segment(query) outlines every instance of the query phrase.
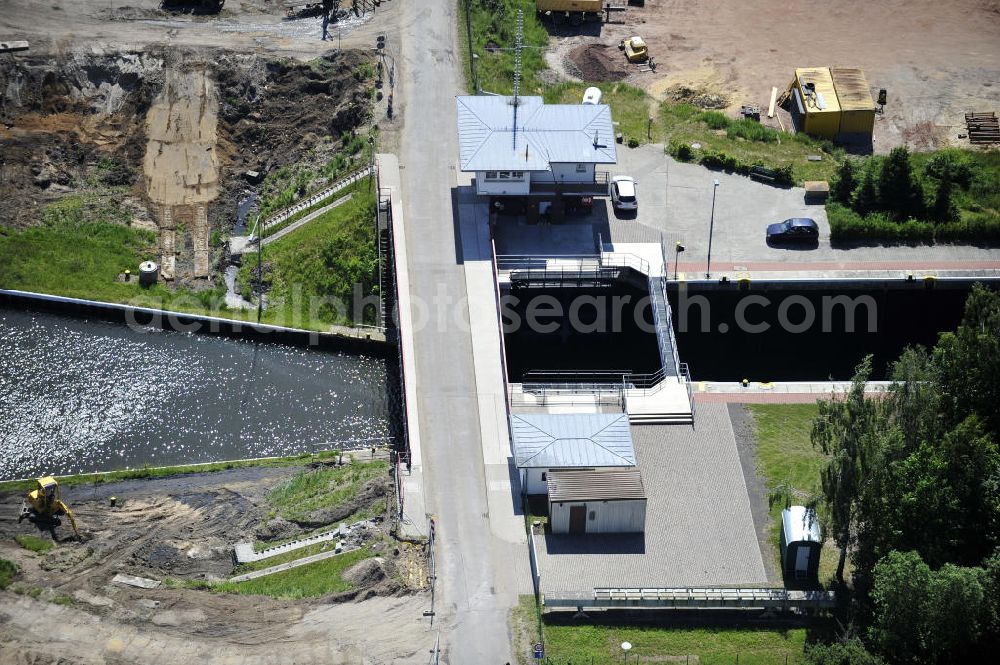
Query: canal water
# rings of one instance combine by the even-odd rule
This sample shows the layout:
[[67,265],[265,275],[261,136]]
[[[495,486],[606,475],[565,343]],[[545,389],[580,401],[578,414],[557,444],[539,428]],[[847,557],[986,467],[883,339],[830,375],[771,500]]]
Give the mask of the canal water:
[[390,436],[386,363],[382,359],[274,344],[166,331],[155,328],[132,329],[127,325],[0,307],[0,479],[134,467],[290,454],[334,446],[341,442]]

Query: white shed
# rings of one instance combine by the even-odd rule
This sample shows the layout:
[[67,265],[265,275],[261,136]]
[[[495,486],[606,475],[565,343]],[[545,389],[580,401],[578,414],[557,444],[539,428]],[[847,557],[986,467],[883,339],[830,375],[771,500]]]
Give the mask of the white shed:
[[589,470],[607,468],[633,468],[636,462],[628,415],[624,413],[530,414],[511,414],[511,421],[515,463],[520,472],[522,491],[530,495],[546,494],[548,490],[547,481],[550,472],[561,469]]
[[814,511],[803,506],[792,506],[782,511],[782,527],[780,541],[783,569],[786,579],[816,579],[818,575],[818,568],[822,546],[822,538],[818,518]]
[[584,471],[555,471],[548,474],[549,522],[552,534],[619,533],[644,533],[647,502],[639,469],[622,470]]

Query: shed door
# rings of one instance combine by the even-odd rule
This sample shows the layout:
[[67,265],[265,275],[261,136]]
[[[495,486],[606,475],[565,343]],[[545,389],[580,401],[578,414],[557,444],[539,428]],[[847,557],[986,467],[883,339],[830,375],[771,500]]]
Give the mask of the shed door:
[[570,507],[569,532],[571,534],[582,534],[586,533],[586,506],[575,505]]
[[806,546],[799,546],[797,549],[795,569],[795,576],[798,578],[805,578],[808,574],[811,548]]

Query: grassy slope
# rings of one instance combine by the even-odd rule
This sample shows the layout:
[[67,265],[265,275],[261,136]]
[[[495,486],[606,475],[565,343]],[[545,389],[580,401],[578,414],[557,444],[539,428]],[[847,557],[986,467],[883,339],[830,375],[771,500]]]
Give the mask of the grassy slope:
[[[319,452],[314,456],[309,454],[263,459],[255,459],[191,465],[182,465],[152,468],[148,467],[100,473],[91,473],[56,477],[61,485],[66,487],[90,484],[100,484],[135,479],[157,478],[189,473],[210,473],[239,468],[258,467],[283,467],[304,465],[314,460],[332,459],[338,456],[337,451]],[[0,481],[0,491],[27,491],[35,488],[35,480]]]
[[[675,629],[644,626],[571,624],[562,626],[546,622],[543,627],[546,655],[555,662],[592,663],[596,665],[609,665],[622,662],[621,642],[627,641],[634,645],[629,660],[654,662],[657,658],[696,656],[702,665],[732,665],[739,653],[739,664],[746,665],[784,663],[786,655],[790,664],[802,662],[806,635],[806,629],[735,629],[717,628]],[[534,600],[531,596],[524,596],[516,610],[523,618],[523,625],[536,626]],[[522,663],[534,662],[523,658]]]
[[[513,90],[514,50],[504,50],[488,53],[485,48],[487,41],[492,40],[502,49],[512,49],[515,43],[516,11],[522,8],[524,17],[524,37],[522,42],[525,46],[544,47],[548,42],[548,34],[537,18],[534,0],[459,0],[461,9],[458,14],[459,55],[462,59],[468,92],[474,92],[474,82],[469,69],[467,27],[465,10],[470,5],[472,9],[472,36],[474,53],[479,56],[476,62],[476,72],[480,87],[485,91],[500,94],[511,94]],[[537,74],[546,69],[542,48],[524,48],[522,52],[522,75],[520,87],[521,94],[532,95],[542,94],[543,86]]]
[[0,559],[0,591],[8,588],[17,572],[17,568],[15,564],[5,559]]
[[[805,180],[825,180],[831,178],[842,156],[828,145],[802,134],[778,134],[778,142],[751,141],[731,136],[724,129],[712,129],[706,123],[700,110],[690,105],[665,103],[660,106],[660,118],[664,139],[672,146],[699,143],[702,151],[721,152],[734,156],[743,162],[759,161],[771,168],[792,165],[796,182],[800,183]],[[819,155],[823,159],[818,162],[811,162],[806,159],[808,155]]]
[[[353,198],[274,242],[264,248],[265,283],[270,283],[269,306],[262,318],[265,323],[321,329],[332,324],[351,324],[353,317],[353,290],[356,283],[361,284],[362,295],[372,294],[377,278],[377,253],[375,248],[374,209],[374,195],[365,180],[340,194],[354,191]],[[239,289],[248,297],[259,259],[256,254],[248,254],[245,258],[238,277]],[[371,322],[372,315],[369,311],[366,322]]]
[[[757,404],[749,407],[756,423],[757,431],[757,468],[769,488],[781,486],[788,487],[796,498],[805,501],[821,492],[820,471],[825,463],[825,458],[820,450],[813,447],[810,441],[812,423],[818,412],[816,404]],[[828,540],[822,552],[818,579],[824,583],[834,576],[839,555],[839,551]],[[771,529],[772,553],[777,564],[779,560],[780,514],[785,505],[779,500],[770,510],[772,525]]]
[[[304,517],[313,511],[350,502],[365,483],[388,472],[389,466],[387,462],[377,460],[369,462],[356,462],[346,466],[312,469],[301,472],[272,490],[268,496],[268,500],[276,513],[287,519],[293,520]],[[347,519],[360,519],[367,516],[363,510]]]
[[293,599],[315,597],[347,591],[352,588],[352,584],[342,577],[343,572],[360,561],[374,555],[366,546],[360,549],[314,563],[273,574],[268,576],[240,582],[225,582],[211,585],[211,590],[232,593],[254,595],[266,595],[278,598]]

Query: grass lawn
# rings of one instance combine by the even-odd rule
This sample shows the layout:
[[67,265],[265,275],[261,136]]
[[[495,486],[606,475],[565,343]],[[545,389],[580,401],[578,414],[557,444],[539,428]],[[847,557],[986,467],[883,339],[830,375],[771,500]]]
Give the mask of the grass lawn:
[[[768,665],[784,663],[786,657],[789,664],[802,662],[807,629],[704,628],[684,629],[663,628],[652,626],[610,625],[591,625],[571,622],[561,625],[547,615],[542,618],[546,656],[556,663],[581,663],[599,665],[609,665],[622,662],[621,642],[629,641],[633,646],[628,660],[638,662],[662,662],[670,658],[696,656],[702,665],[734,665],[738,654],[740,665]],[[517,609],[525,626],[537,626],[533,596],[523,596]],[[522,665],[531,664],[530,654],[519,654]]]
[[[625,83],[603,82],[594,85],[602,90],[601,101],[611,107],[613,122],[617,123],[616,130],[624,135],[624,144],[627,145],[630,138],[642,143],[664,141],[663,124],[657,120],[656,103],[641,89]],[[583,83],[562,83],[546,88],[544,95],[545,102],[552,104],[580,104],[584,90],[592,85]],[[647,138],[650,117],[654,120],[651,132],[652,139]]]
[[[810,441],[811,424],[818,412],[816,404],[756,404],[748,406],[756,422],[757,438],[757,462],[758,470],[769,488],[785,486],[797,500],[806,501],[821,492],[820,472],[825,463],[825,457],[819,449],[813,447]],[[820,560],[819,581],[825,583],[834,577],[840,551],[828,540],[824,545]],[[780,500],[771,507],[773,557],[779,568],[780,556],[779,544],[780,532],[780,517],[784,504]],[[844,577],[849,577],[849,563]]]
[[343,572],[360,561],[374,555],[368,547],[362,548],[321,561],[259,578],[240,582],[225,582],[211,585],[212,591],[252,595],[263,595],[286,599],[297,599],[315,597],[347,591],[352,588],[352,584],[342,577]]
[[[266,498],[273,508],[273,512],[289,520],[301,519],[316,510],[348,503],[354,499],[364,484],[370,480],[387,474],[389,467],[386,461],[377,460],[368,462],[356,462],[342,467],[313,469],[302,471],[273,489]],[[362,509],[344,519],[361,519],[372,516],[371,509]]]
[[44,554],[51,550],[54,546],[53,541],[29,534],[18,534],[14,538],[21,547],[40,554]]
[[[339,194],[343,197],[349,190],[355,193],[351,200],[329,211],[264,248],[263,280],[268,290],[268,306],[262,317],[262,322],[286,326],[321,329],[332,324],[352,324],[358,314],[354,302],[355,285],[359,285],[361,296],[369,296],[377,292],[377,257],[374,217],[375,198],[366,180]],[[258,259],[257,254],[246,254],[237,279],[238,287],[246,299],[251,295],[251,284],[256,278]],[[364,321],[370,323],[374,321],[374,308],[365,308]]]

